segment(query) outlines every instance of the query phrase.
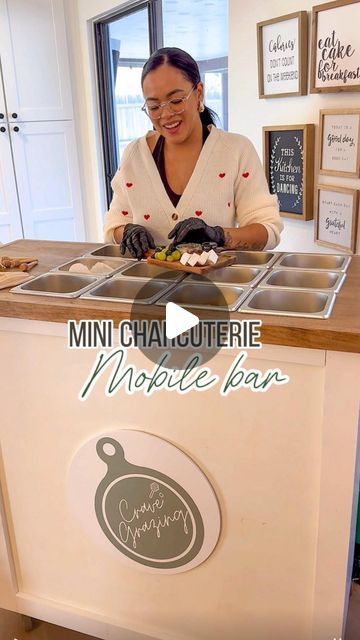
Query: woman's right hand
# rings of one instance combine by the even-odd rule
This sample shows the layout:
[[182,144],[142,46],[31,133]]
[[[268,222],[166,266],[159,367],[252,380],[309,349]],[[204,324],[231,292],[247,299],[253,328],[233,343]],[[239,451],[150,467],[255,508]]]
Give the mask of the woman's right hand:
[[132,223],[125,225],[120,246],[120,251],[123,256],[127,250],[131,255],[133,257],[139,260],[151,249],[155,249],[156,246],[153,238],[149,231],[148,231],[141,225],[133,224]]

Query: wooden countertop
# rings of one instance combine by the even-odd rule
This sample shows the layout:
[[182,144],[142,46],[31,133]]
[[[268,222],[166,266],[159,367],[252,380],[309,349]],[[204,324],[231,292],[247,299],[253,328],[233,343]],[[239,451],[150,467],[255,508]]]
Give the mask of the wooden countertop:
[[[263,343],[290,346],[360,353],[360,256],[353,256],[344,284],[337,297],[330,319],[315,319],[255,314],[230,314],[233,319],[256,318],[262,320],[261,338]],[[0,316],[55,322],[66,322],[70,319],[112,319],[116,327],[120,320],[130,317],[131,305],[117,302],[95,301],[78,299],[58,298],[46,296],[29,296],[10,293],[8,289],[0,290]],[[102,245],[94,243],[76,243],[57,241],[18,240],[6,245],[0,245],[0,256],[34,256],[39,258],[39,265],[31,271],[31,275],[39,275],[58,265],[91,251]],[[164,308],[144,305],[138,305],[142,318],[163,317]],[[205,315],[199,312],[200,317]]]

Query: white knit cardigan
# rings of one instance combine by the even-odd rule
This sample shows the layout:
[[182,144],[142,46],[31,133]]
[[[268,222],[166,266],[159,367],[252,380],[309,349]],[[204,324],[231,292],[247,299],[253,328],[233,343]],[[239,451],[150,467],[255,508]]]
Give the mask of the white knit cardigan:
[[178,221],[191,217],[199,217],[211,226],[233,227],[259,223],[264,225],[268,233],[268,238],[265,249],[272,249],[278,244],[283,225],[278,208],[277,197],[270,194],[265,176],[258,156],[251,142],[242,135],[225,132],[212,126],[208,137],[204,144],[192,175],[176,207],[171,202],[167,194],[147,142],[147,137],[155,134],[150,130],[146,135],[130,143],[124,152],[121,164],[112,181],[113,198],[105,219],[104,230],[105,242],[111,243],[115,242],[113,235],[115,227],[129,223],[141,224],[150,231],[156,244],[168,244],[168,234]]

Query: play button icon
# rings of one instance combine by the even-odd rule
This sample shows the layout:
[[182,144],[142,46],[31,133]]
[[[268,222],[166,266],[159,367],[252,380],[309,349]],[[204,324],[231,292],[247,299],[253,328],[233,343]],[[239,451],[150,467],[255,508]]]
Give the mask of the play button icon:
[[[174,284],[174,273],[177,278],[177,273],[168,269],[160,269],[160,273],[149,279],[140,276],[137,281],[129,276],[128,281],[123,277],[123,286],[129,290],[137,289],[131,308],[130,319],[133,344],[150,361],[156,365],[161,362],[161,367],[176,370],[187,370],[189,359],[199,356],[202,365],[213,359],[221,348],[220,339],[214,324],[218,321],[228,326],[230,318],[228,306],[232,292],[230,288],[225,286],[218,286],[203,274],[199,280],[193,280],[189,277],[182,277]],[[129,349],[129,359],[132,353]]]
[[171,340],[199,324],[199,318],[194,314],[186,310],[174,303],[168,302],[166,305],[166,339]]

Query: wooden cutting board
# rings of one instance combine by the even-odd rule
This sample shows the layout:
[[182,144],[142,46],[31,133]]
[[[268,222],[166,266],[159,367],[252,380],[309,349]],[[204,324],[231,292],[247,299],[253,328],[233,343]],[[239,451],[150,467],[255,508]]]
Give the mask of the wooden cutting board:
[[7,272],[0,272],[0,289],[14,287],[26,281],[33,276],[23,272],[19,271],[11,271]]
[[154,264],[160,267],[172,269],[200,275],[205,275],[215,269],[223,268],[232,264],[235,262],[236,258],[235,256],[222,256],[220,255],[216,264],[215,265],[195,266],[194,267],[186,265],[181,264],[180,261],[172,262],[158,260],[154,258],[150,257],[147,258],[147,263]]

